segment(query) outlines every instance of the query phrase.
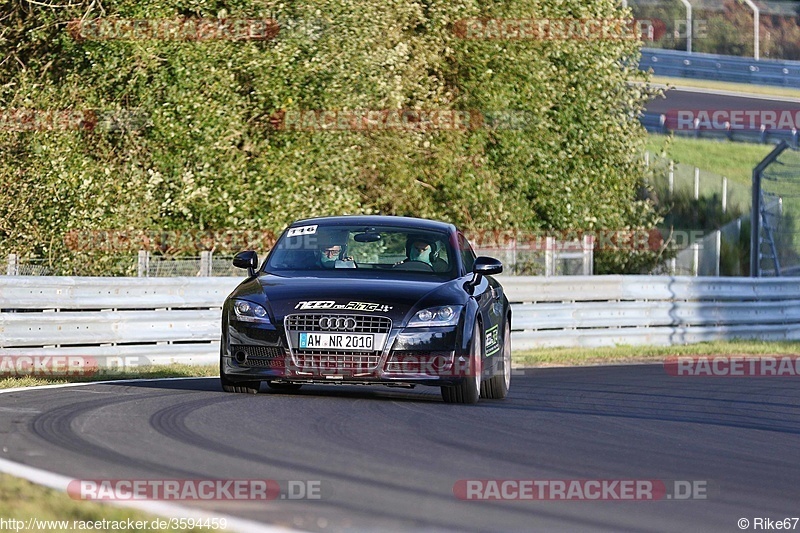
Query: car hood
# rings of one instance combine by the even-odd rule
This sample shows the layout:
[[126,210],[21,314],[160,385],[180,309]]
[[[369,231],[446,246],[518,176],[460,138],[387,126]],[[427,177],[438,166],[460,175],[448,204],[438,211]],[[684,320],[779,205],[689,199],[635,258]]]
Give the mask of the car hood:
[[280,322],[287,314],[317,312],[329,313],[333,312],[375,314],[390,317],[395,323],[404,322],[406,316],[412,311],[435,305],[462,304],[465,297],[464,291],[459,289],[459,279],[447,282],[435,281],[425,281],[299,277],[284,277],[267,274],[248,280],[238,287],[232,296],[258,302],[264,302],[273,319]]

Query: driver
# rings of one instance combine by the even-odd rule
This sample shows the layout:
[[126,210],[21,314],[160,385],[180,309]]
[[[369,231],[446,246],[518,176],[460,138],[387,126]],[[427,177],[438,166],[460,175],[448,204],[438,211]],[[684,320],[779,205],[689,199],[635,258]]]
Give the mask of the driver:
[[436,272],[446,272],[449,268],[449,264],[438,256],[436,244],[434,241],[418,235],[408,237],[406,248],[407,252],[407,258],[397,264],[407,263],[414,261],[421,262],[429,266]]
[[432,266],[431,255],[431,243],[418,239],[412,242],[409,253],[409,260],[414,261],[420,261]]
[[320,247],[320,265],[324,268],[334,268],[337,260],[341,260],[342,247],[338,244],[327,244]]

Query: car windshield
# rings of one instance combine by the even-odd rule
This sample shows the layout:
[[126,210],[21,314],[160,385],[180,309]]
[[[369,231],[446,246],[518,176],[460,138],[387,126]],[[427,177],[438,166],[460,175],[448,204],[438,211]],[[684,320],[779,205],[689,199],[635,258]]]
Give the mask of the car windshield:
[[265,267],[266,272],[288,274],[297,271],[297,275],[305,275],[309,271],[326,275],[339,276],[367,273],[380,277],[406,277],[407,273],[426,274],[433,277],[452,278],[456,275],[455,253],[446,232],[387,226],[314,225],[290,227],[281,237],[271,252]]

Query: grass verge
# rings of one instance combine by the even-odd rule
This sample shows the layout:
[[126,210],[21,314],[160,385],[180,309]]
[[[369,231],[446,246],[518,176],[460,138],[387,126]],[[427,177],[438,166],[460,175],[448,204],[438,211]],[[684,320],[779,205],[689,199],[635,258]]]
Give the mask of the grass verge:
[[0,389],[80,382],[105,381],[127,379],[151,379],[177,377],[215,377],[219,375],[219,367],[215,365],[208,365],[196,366],[184,364],[171,364],[169,365],[159,365],[145,366],[123,372],[113,369],[101,369],[95,372],[88,372],[84,374],[65,376],[6,376],[0,380]]
[[705,172],[711,172],[720,176],[726,176],[730,181],[750,187],[752,179],[752,170],[774,147],[774,145],[736,142],[725,140],[700,139],[654,134],[650,134],[647,140],[646,149],[652,153],[671,159],[676,162],[694,166]]
[[602,348],[555,348],[518,351],[513,354],[514,364],[521,366],[546,367],[551,366],[576,366],[606,364],[647,363],[658,363],[670,356],[718,356],[741,355],[755,356],[792,355],[800,354],[800,342],[729,341],[731,342],[714,342],[677,346],[621,346]]

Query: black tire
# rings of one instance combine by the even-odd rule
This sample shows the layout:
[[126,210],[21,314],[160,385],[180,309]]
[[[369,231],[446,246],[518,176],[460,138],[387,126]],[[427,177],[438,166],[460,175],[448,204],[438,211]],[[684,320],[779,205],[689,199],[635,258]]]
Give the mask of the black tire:
[[476,321],[473,333],[472,343],[470,351],[469,371],[467,379],[455,386],[441,386],[442,399],[447,403],[470,404],[476,404],[480,396],[481,387],[482,367],[484,348],[482,328]]
[[222,353],[222,345],[220,351],[220,379],[222,390],[229,393],[258,394],[260,387],[260,381],[243,381],[235,382],[230,380],[225,374]]
[[287,383],[279,382],[267,381],[267,384],[270,389],[280,391],[295,391],[299,390],[302,386],[301,384],[293,383]]
[[481,393],[481,397],[489,399],[504,399],[507,395],[510,387],[511,373],[511,344],[510,325],[507,321],[504,331],[503,344],[501,353],[501,357],[496,359],[495,370],[492,377],[482,383]]

